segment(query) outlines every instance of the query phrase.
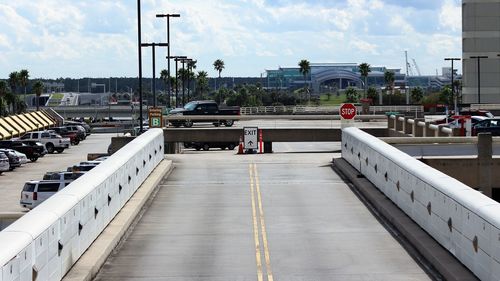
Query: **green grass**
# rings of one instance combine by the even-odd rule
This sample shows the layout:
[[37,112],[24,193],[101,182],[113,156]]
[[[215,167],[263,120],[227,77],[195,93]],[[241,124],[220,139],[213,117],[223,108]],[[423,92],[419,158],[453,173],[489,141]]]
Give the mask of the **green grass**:
[[64,96],[64,94],[53,94],[52,93],[51,98],[57,100],[61,100]]
[[323,106],[333,106],[342,104],[346,99],[346,98],[345,94],[341,94],[337,97],[336,93],[331,95],[329,101],[326,94],[320,96],[320,105]]

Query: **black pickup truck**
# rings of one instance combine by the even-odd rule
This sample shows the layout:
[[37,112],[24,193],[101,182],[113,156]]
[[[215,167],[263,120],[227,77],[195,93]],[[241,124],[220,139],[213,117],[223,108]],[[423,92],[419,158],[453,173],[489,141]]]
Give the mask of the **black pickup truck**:
[[180,127],[181,125],[185,127],[191,127],[193,123],[200,122],[211,123],[217,126],[224,125],[230,128],[234,123],[234,119],[221,120],[216,118],[212,120],[202,119],[196,119],[196,116],[216,116],[218,115],[223,116],[240,115],[240,107],[231,107],[219,108],[218,104],[214,101],[192,101],[188,103],[182,108],[173,109],[169,113],[171,117],[175,117],[176,115],[189,116],[193,116],[193,118],[188,120],[170,120],[170,123],[175,127]]

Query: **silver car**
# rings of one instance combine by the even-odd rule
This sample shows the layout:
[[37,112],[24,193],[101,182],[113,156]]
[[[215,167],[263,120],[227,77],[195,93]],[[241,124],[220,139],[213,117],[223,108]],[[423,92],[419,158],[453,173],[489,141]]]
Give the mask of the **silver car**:
[[8,157],[2,152],[0,152],[0,173],[1,175],[4,171],[8,171],[10,170],[10,166]]

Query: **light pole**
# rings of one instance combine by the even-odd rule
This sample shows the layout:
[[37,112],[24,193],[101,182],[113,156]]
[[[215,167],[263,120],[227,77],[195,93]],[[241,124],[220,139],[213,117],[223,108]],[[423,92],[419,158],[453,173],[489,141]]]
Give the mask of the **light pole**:
[[176,101],[175,102],[177,108],[178,106],[178,70],[178,62],[184,59],[188,59],[187,58],[186,56],[169,56],[171,57],[166,57],[169,58],[174,59],[176,67],[175,68],[175,77],[176,81],[175,94]]
[[153,81],[152,85],[153,91],[153,107],[156,107],[156,81],[155,54],[155,48],[156,46],[161,47],[166,47],[169,45],[166,43],[143,43],[142,42],[141,47],[151,47],[152,49],[152,57],[153,77]]
[[139,112],[140,134],[142,133],[143,129],[143,122],[142,101],[142,57],[141,36],[141,5],[140,0],[137,0],[137,4],[138,26],[138,56],[139,78]]
[[[170,54],[170,25],[169,21],[170,17],[180,17],[180,14],[157,14],[156,17],[159,18],[167,18],[167,35],[166,33],[167,39],[167,66],[168,76],[172,75],[171,74],[170,67],[170,59],[171,55]],[[170,79],[166,79],[168,80],[168,87],[167,85],[168,90],[167,107],[170,107],[171,87],[170,83]]]
[[469,58],[473,59],[477,59],[477,63],[478,81],[477,80],[478,87],[478,104],[481,104],[480,91],[480,59],[485,59],[489,57],[487,56],[472,56]]
[[458,92],[456,97],[455,95],[454,84],[454,61],[459,61],[462,59],[460,58],[446,58],[443,60],[447,61],[451,61],[451,82],[452,96],[454,99],[454,107],[455,115],[458,115],[458,108],[457,104],[458,102]]

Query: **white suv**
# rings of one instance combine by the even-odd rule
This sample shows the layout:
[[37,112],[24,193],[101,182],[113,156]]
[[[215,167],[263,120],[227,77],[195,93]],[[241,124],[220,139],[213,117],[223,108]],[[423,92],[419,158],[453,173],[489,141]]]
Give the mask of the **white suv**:
[[25,208],[32,209],[34,208],[66,186],[72,182],[70,181],[61,181],[44,180],[40,181],[27,181],[25,184],[21,193],[20,205]]
[[29,141],[36,141],[44,144],[49,154],[50,153],[54,153],[54,151],[61,153],[67,148],[69,148],[70,144],[70,138],[63,138],[59,135],[52,133],[48,131],[37,131],[33,132],[29,132],[24,135],[19,139]]

